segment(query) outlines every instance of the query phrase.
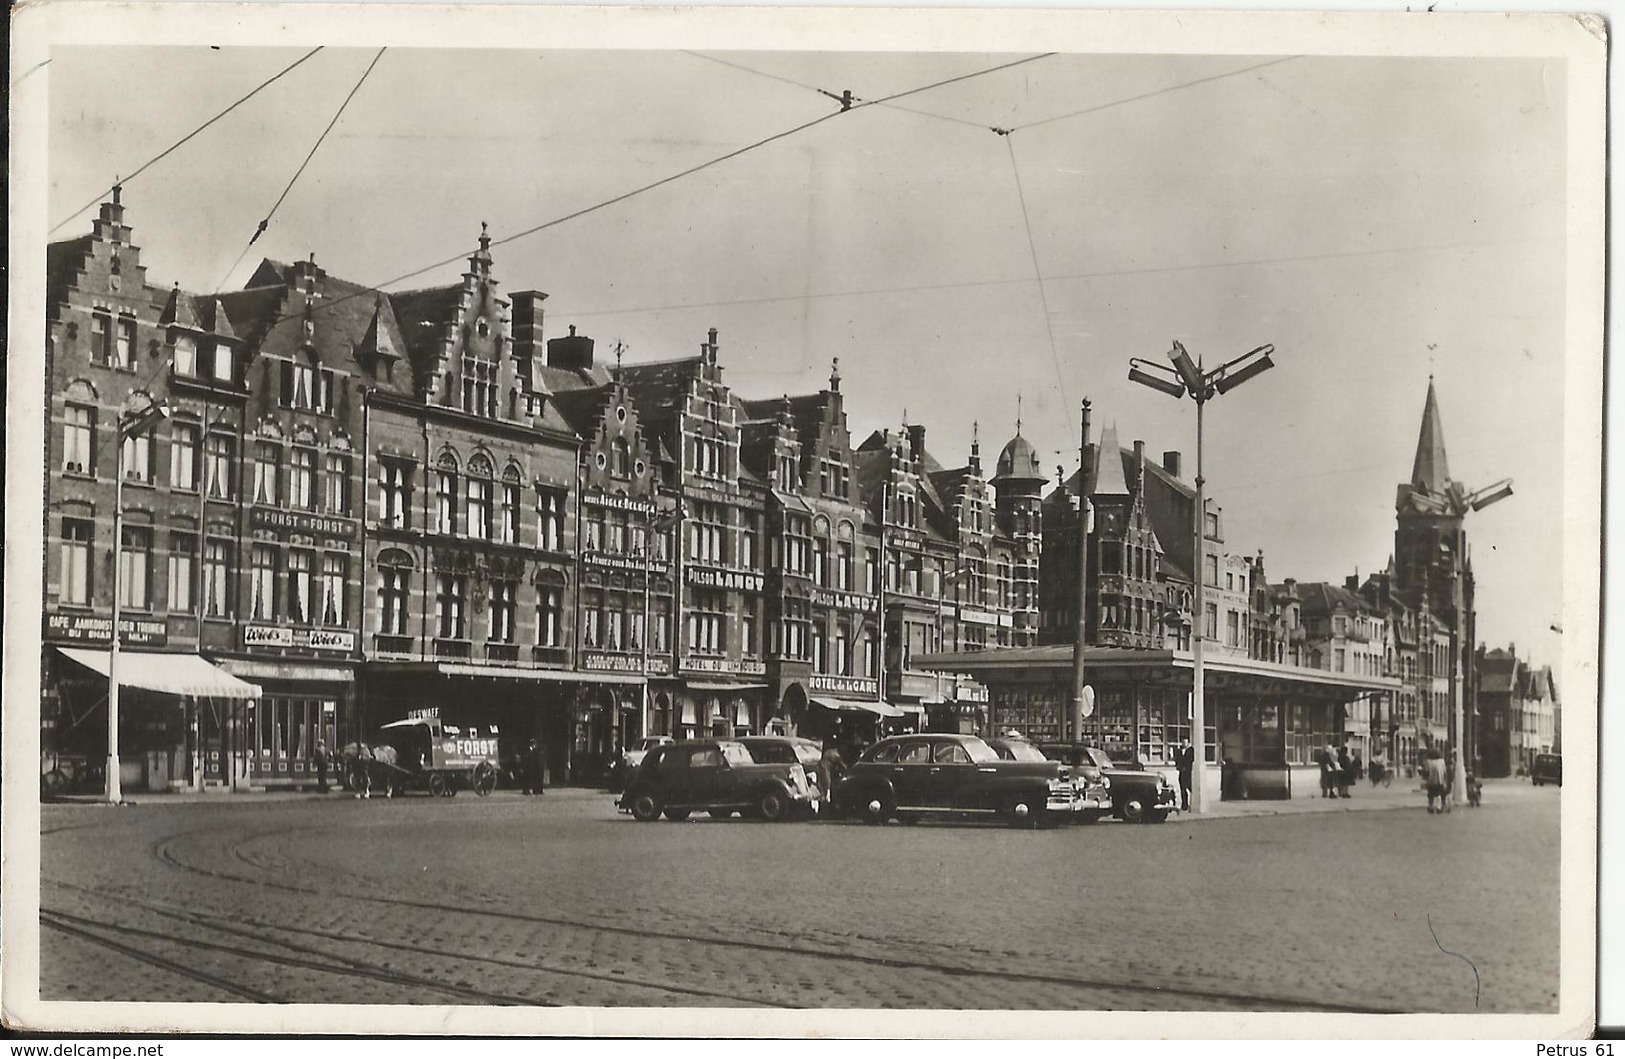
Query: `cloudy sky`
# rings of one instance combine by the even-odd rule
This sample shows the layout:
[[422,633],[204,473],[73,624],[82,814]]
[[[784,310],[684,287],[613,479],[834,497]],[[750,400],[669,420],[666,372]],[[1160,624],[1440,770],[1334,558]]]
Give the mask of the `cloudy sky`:
[[[373,285],[469,251],[487,221],[505,288],[546,290],[550,336],[572,324],[637,361],[688,354],[717,326],[729,381],[747,397],[817,389],[838,355],[853,433],[919,421],[944,464],[963,462],[977,421],[988,460],[1013,432],[1021,393],[1024,431],[1050,465],[1075,465],[1077,400],[1092,399],[1097,429],[1115,421],[1122,442],[1194,453],[1194,408],[1127,382],[1129,357],[1160,358],[1175,337],[1210,365],[1272,342],[1278,368],[1210,405],[1206,470],[1234,551],[1263,550],[1271,579],[1332,580],[1382,567],[1392,550],[1394,487],[1409,475],[1429,373],[1436,377],[1452,474],[1473,488],[1510,475],[1518,493],[1470,521],[1483,638],[1556,663],[1563,449],[1565,105],[1562,64],[1535,60],[1216,56],[1056,55],[852,111],[616,204],[501,242],[841,109],[817,89],[873,100],[1026,58],[1017,54],[387,50],[248,254],[246,244],[377,51],[327,48],[126,185],[124,201],[152,281],[206,292],[240,285],[260,258],[315,257],[331,274]],[[91,211],[72,212],[306,51],[232,48],[58,48],[50,65],[50,220],[55,240],[86,232]],[[390,288],[453,282],[461,268],[444,265]]]

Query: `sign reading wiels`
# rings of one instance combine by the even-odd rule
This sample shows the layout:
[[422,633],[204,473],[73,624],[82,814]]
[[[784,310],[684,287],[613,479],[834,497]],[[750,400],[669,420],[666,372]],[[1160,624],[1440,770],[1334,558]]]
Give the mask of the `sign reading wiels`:
[[248,625],[243,628],[244,647],[274,647],[293,648],[298,647],[322,650],[349,651],[354,649],[355,638],[354,633],[345,631],[310,629],[298,629],[285,626]]

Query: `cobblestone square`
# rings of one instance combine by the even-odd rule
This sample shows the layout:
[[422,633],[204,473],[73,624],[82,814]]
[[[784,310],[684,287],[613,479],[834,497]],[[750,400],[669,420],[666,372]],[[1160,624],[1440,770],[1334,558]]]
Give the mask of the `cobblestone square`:
[[609,795],[566,788],[531,800],[501,790],[491,799],[265,797],[255,800],[153,798],[131,809],[59,804],[44,807],[41,999],[631,1006],[818,1007],[1110,1010],[1553,1012],[1558,988],[1558,792],[1509,781],[1487,785],[1484,808],[1429,816],[1415,791],[1356,795],[1355,811],[1326,811],[1304,799],[1279,805],[1279,815],[1230,815],[1137,827],[1113,823],[1036,831],[940,824],[876,827],[829,821],[775,825],[703,819],[642,825],[615,813]]

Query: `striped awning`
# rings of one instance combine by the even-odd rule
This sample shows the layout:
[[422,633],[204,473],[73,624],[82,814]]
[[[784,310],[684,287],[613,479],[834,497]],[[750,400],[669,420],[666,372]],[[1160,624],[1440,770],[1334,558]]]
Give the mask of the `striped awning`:
[[[262,693],[259,686],[239,679],[194,654],[146,652],[121,649],[119,653],[119,683],[121,687],[130,687],[179,696],[240,700],[259,699]],[[110,675],[110,651],[60,647],[58,651],[65,657],[105,677]]]

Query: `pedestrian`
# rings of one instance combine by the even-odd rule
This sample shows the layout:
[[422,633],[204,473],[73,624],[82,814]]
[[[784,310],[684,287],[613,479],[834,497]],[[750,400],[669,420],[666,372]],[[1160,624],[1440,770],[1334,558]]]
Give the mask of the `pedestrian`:
[[1195,750],[1189,738],[1183,738],[1175,754],[1175,763],[1177,768],[1181,798],[1181,811],[1190,811],[1190,797],[1195,759]]
[[1338,749],[1337,764],[1337,784],[1338,796],[1345,799],[1352,797],[1349,790],[1353,777],[1353,764],[1346,744]]
[[831,797],[835,784],[845,772],[846,766],[839,749],[836,739],[832,737],[825,741],[819,764],[819,779],[822,796],[827,800]]
[[328,793],[328,764],[329,760],[327,748],[324,740],[319,739],[315,745],[312,758],[318,774],[319,785],[318,789],[319,793]]
[[370,747],[364,742],[357,744],[357,752],[353,765],[353,776],[352,781],[357,799],[370,799],[371,787],[371,760],[373,756]]
[[1365,764],[1362,759],[1361,753],[1357,750],[1352,753],[1353,766],[1352,783],[1356,784],[1364,777],[1365,771]]
[[1387,766],[1385,751],[1380,747],[1373,752],[1368,772],[1370,780],[1373,786],[1377,785],[1382,779]]
[[1336,767],[1335,751],[1329,743],[1317,753],[1317,760],[1320,767],[1320,775],[1321,793],[1323,798],[1335,797]]
[[1426,752],[1423,762],[1424,781],[1428,799],[1428,813],[1441,813],[1446,811],[1447,786],[1446,773],[1446,763],[1443,755],[1437,747],[1430,747]]
[[524,761],[527,786],[523,792],[528,795],[545,795],[545,771],[546,767],[545,750],[538,738],[533,737],[529,741]]

